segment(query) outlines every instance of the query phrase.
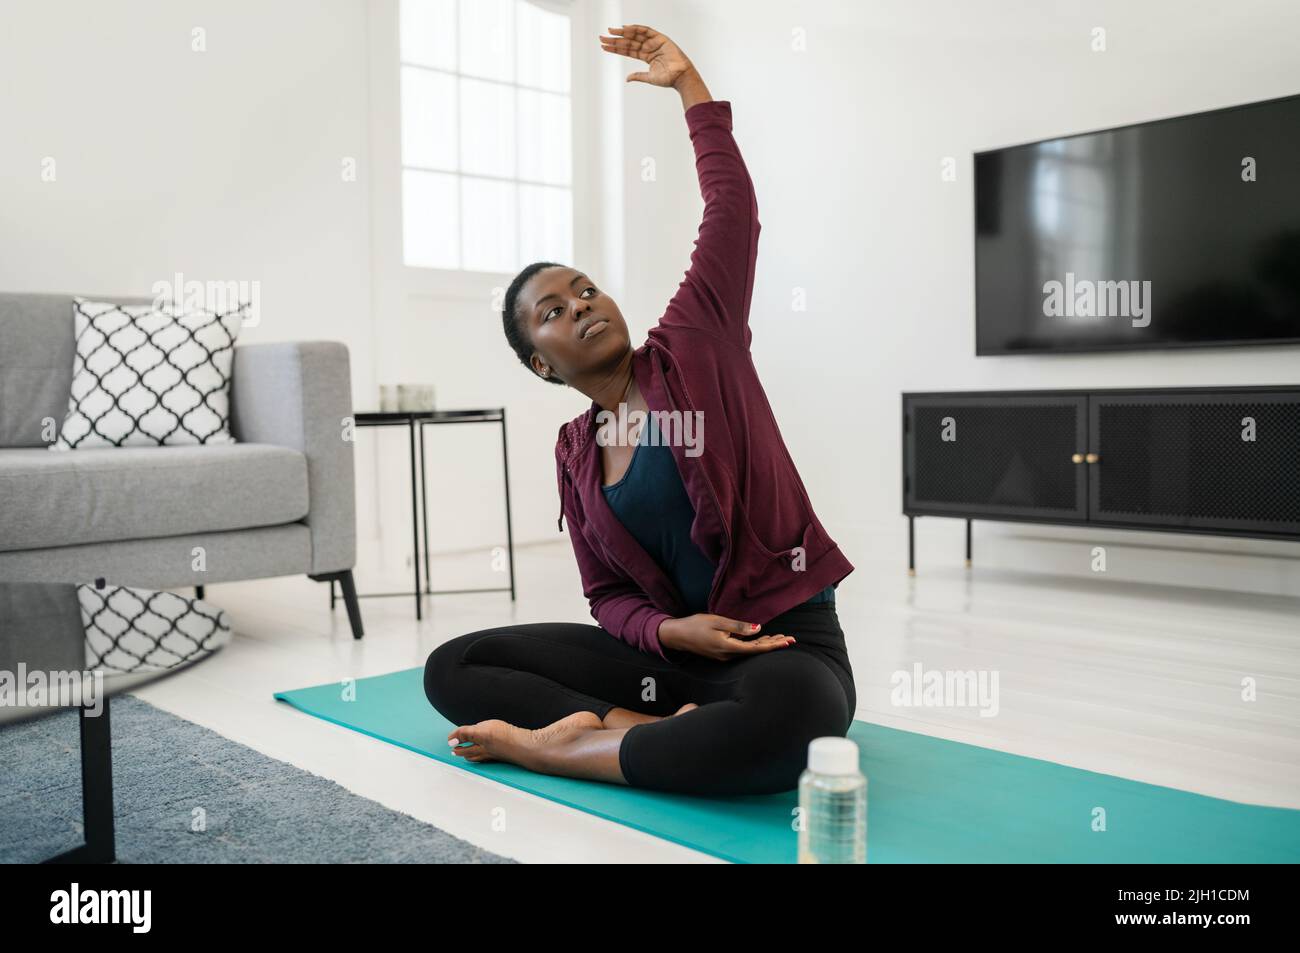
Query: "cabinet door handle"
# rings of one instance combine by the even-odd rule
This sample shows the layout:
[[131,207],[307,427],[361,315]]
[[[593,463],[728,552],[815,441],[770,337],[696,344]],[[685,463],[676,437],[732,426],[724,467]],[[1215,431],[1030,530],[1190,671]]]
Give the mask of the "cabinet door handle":
[[1084,458],[1087,463],[1092,464],[1098,463],[1100,459],[1099,454],[1089,452]]
[[1071,458],[1072,463],[1077,464],[1083,463],[1085,458],[1083,454],[1078,453],[1074,453]]

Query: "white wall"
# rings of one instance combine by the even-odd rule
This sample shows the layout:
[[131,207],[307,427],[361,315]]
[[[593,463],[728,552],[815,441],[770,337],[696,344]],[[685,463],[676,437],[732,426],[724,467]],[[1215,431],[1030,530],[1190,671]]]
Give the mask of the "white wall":
[[[901,514],[900,392],[907,390],[1269,384],[1298,382],[1300,347],[1048,357],[974,358],[972,153],[978,150],[1300,92],[1300,5],[1283,2],[1206,3],[1183,0],[1083,3],[994,0],[762,3],[731,0],[628,1],[624,19],[654,25],[677,40],[701,70],[715,98],[732,100],[736,135],[755,181],[763,226],[751,315],[755,359],[788,443],[823,522],[857,565],[905,566],[906,522]],[[977,563],[1089,574],[1089,548],[1107,545],[1110,577],[1300,594],[1300,553],[1295,544],[976,523]],[[686,266],[701,205],[676,95],[643,87],[627,90],[628,219],[628,312],[652,311],[667,301]],[[929,518],[918,522],[918,564],[961,566],[963,523]],[[640,155],[660,156],[658,183],[637,183],[629,172]],[[957,158],[958,182],[940,181],[940,160]],[[1107,29],[1107,52],[1090,51],[1091,29]],[[790,307],[795,288],[807,290],[807,312]],[[795,29],[806,31],[806,52],[791,50]]]
[[[344,339],[352,346],[355,378],[364,383],[370,375],[368,202],[365,181],[343,181],[342,157],[367,158],[366,87],[363,4],[357,0],[196,3],[143,0],[105,2],[6,3],[0,35],[0,115],[5,145],[0,151],[0,285],[4,290],[149,294],[151,285],[180,271],[189,279],[261,281],[262,324],[245,332],[248,341],[309,337]],[[191,50],[193,28],[206,30],[206,53]],[[55,158],[56,181],[41,181],[43,158]]]
[[[363,0],[227,0],[203,3],[150,0],[52,2],[5,3],[0,37],[0,290],[150,295],[153,284],[181,272],[187,280],[260,282],[261,324],[243,331],[240,340],[341,339],[351,348],[354,393],[373,389],[373,347],[370,306],[366,20]],[[343,158],[355,158],[360,173],[354,182],[343,179]],[[41,180],[45,157],[54,158],[55,181]],[[194,51],[194,30],[201,29],[206,51]],[[360,494],[364,513],[373,494]]]

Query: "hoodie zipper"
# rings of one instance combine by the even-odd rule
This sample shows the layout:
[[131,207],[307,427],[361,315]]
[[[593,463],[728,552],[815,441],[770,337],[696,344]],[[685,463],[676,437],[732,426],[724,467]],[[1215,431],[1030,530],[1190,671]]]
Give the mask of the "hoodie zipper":
[[[731,533],[724,515],[721,510],[720,502],[710,479],[701,463],[699,472],[712,500],[717,515],[722,528],[726,545],[724,556],[719,565],[709,596],[709,604],[713,604],[715,596],[726,570],[729,566],[733,554]],[[684,378],[674,360],[674,367],[686,402],[690,411],[694,413],[694,404]]]
[[567,491],[567,486],[569,478],[567,462],[561,462],[560,466],[561,472],[560,501],[560,509],[559,516],[557,521],[558,531],[563,532],[564,528],[563,524],[564,514],[565,495]]
[[[601,538],[601,548],[605,557],[611,562],[629,579],[635,578],[614,556],[611,549],[603,538]],[[564,475],[566,485],[570,484],[575,478],[569,469],[567,462],[564,465]],[[561,520],[563,517],[563,498],[562,500]]]
[[[729,566],[733,555],[732,536],[715,490],[711,481],[701,465],[699,472],[712,501],[723,532],[725,543],[725,551],[712,584],[708,601],[712,604],[726,570]],[[677,375],[689,410],[694,413],[694,404],[683,376],[678,370]],[[628,578],[633,578],[632,574],[615,559],[608,546],[604,544],[605,554]],[[566,484],[571,483],[573,478],[566,455],[562,467]],[[564,498],[562,494],[559,524],[562,531]]]
[[[597,532],[596,536],[600,541],[603,556],[630,580],[636,580],[634,574],[616,558],[611,547],[602,535]],[[576,477],[570,469],[567,461],[563,464],[564,476],[566,485],[575,483]],[[684,601],[678,592],[678,603],[684,607]],[[577,492],[575,485],[573,492]],[[563,497],[561,506],[563,507]]]

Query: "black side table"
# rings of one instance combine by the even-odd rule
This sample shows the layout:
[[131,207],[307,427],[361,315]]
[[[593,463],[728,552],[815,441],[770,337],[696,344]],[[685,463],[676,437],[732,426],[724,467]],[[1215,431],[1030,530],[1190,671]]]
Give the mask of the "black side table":
[[[422,595],[458,594],[481,592],[510,592],[512,602],[516,597],[506,429],[506,409],[501,408],[458,410],[356,412],[353,416],[356,427],[407,427],[409,436],[411,477],[414,587],[417,620],[422,618]],[[501,435],[509,573],[509,586],[450,590],[432,590],[429,556],[424,440],[424,428],[432,424],[499,423]],[[407,596],[412,592],[358,594],[358,598],[377,598]],[[336,593],[332,580],[330,586],[330,604],[332,610],[336,603]],[[420,570],[421,552],[424,560],[424,583],[422,588]],[[423,536],[423,549],[421,549],[421,528]]]

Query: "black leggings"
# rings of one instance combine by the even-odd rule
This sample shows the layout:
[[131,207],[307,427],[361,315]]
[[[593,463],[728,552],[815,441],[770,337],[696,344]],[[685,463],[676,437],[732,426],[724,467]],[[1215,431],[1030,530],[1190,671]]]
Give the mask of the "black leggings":
[[540,728],[575,712],[591,711],[603,718],[613,706],[667,717],[689,701],[701,706],[682,715],[628,728],[619,751],[620,769],[628,785],[646,789],[703,795],[764,794],[792,790],[806,764],[808,743],[816,737],[847,734],[857,704],[852,673],[834,602],[798,606],[765,624],[763,634],[786,634],[797,640],[791,646],[723,662],[667,648],[668,661],[630,646],[598,626],[579,623],[532,623],[488,629],[454,638],[431,653],[425,668],[425,692],[433,707],[456,726],[497,718],[524,728]]

